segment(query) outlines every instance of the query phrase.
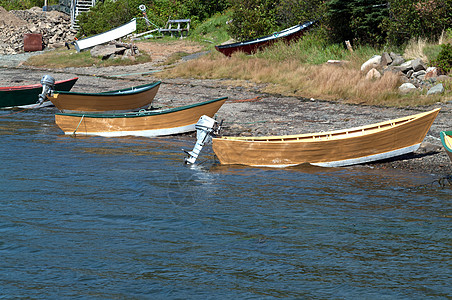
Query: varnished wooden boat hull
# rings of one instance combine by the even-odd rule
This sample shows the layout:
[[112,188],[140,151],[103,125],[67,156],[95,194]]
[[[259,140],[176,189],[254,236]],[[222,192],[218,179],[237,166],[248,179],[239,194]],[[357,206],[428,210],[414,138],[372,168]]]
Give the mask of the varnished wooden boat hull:
[[452,163],[452,131],[442,131],[440,134],[441,139],[442,143],[443,146],[451,161]]
[[195,125],[202,115],[206,115],[213,117],[227,99],[227,97],[217,99],[190,105],[159,111],[152,111],[132,113],[116,114],[71,114],[59,113],[55,115],[55,119],[56,123],[65,134],[90,135],[95,135],[108,137],[127,136],[136,136],[151,137],[178,134],[193,131],[195,130]]
[[107,112],[111,113],[118,112],[124,112],[145,107],[150,105],[157,93],[161,82],[157,81],[149,84],[118,90],[99,93],[89,93],[69,92],[55,91],[53,95],[47,98],[61,111],[67,113],[77,112],[86,113],[103,113]]
[[213,138],[213,150],[222,164],[238,164],[254,166],[287,167],[307,163],[322,166],[344,166],[369,162],[393,157],[415,151],[425,137],[440,109],[436,109],[431,111],[415,115],[361,127],[328,132],[274,137],[231,137]]
[[[32,85],[21,86],[7,87],[0,87],[0,108],[11,108],[16,107],[21,108],[29,106],[37,105],[39,95],[42,91],[42,84],[34,84]],[[77,77],[67,80],[55,81],[55,88],[62,91],[70,91],[71,89],[78,79]],[[46,105],[40,105],[41,107]]]
[[278,41],[282,41],[289,42],[297,39],[304,35],[307,30],[316,22],[311,21],[303,24],[300,24],[270,35],[246,41],[229,44],[215,46],[216,50],[222,53],[227,56],[231,56],[235,52],[243,52],[249,54],[254,53]]

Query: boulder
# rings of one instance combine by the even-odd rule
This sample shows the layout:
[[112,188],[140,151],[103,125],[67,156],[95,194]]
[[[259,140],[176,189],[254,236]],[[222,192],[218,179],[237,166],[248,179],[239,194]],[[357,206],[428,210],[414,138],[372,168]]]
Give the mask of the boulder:
[[426,67],[422,60],[419,58],[418,58],[411,61],[411,65],[412,69],[416,72],[423,70],[426,70]]
[[361,67],[361,71],[367,71],[368,69],[375,68],[379,66],[381,62],[381,56],[379,55],[374,55],[373,57],[364,63],[363,63]]
[[381,78],[381,75],[379,71],[374,68],[373,68],[367,73],[365,78],[368,80],[377,79]]
[[419,78],[421,76],[425,76],[426,72],[425,70],[421,70],[416,72],[413,70],[413,72],[412,77]]
[[402,56],[393,52],[391,52],[390,55],[392,62],[389,64],[392,66],[398,66],[404,63],[405,61]]
[[385,52],[384,52],[381,57],[381,61],[380,63],[382,67],[385,67],[392,63],[393,59],[391,57],[389,53]]
[[92,57],[106,57],[111,55],[115,53],[116,49],[116,46],[114,45],[97,45],[90,50],[90,53]]
[[417,90],[416,86],[411,83],[406,83],[402,84],[399,88],[399,92],[404,93],[404,94],[412,92],[416,90]]
[[445,90],[443,85],[444,84],[440,83],[436,85],[431,88],[427,93],[427,95],[441,94],[444,93]]
[[401,72],[407,74],[405,73],[409,73],[407,72],[412,69],[412,67],[411,62],[413,61],[409,61],[405,62],[398,66],[392,67],[395,69]]

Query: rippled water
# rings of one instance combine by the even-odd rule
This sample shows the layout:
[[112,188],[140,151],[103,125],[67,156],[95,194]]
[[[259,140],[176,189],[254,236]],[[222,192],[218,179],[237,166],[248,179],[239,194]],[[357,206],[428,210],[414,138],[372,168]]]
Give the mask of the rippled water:
[[305,166],[287,169],[265,169],[218,165],[210,158],[199,167],[184,167],[182,148],[191,148],[194,141],[189,138],[86,138],[63,136],[54,123],[53,110],[23,112],[8,116],[9,111],[0,111],[1,192],[0,199],[0,298],[72,298],[115,299],[230,298],[373,299],[451,299],[451,289],[451,190],[432,184],[433,178],[389,170],[373,170],[367,167],[329,169]]

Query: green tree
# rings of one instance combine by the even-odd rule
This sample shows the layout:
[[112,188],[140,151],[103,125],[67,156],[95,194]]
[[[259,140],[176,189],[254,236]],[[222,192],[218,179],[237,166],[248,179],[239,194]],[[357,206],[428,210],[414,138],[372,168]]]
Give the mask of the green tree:
[[383,44],[386,39],[386,33],[383,26],[389,17],[389,13],[387,3],[381,0],[331,0],[326,2],[326,11],[325,22],[327,27],[330,32],[330,38],[332,42],[342,43],[346,40],[354,41],[355,43],[368,44]]
[[436,40],[445,29],[452,28],[452,1],[448,0],[420,0],[416,1],[410,0],[389,0],[390,12],[390,20],[385,24],[387,28],[390,43],[398,45],[406,43],[410,38],[426,38],[432,40]]
[[229,32],[234,38],[242,40],[254,38],[271,33],[277,28],[276,15],[276,8],[279,2],[272,0],[231,0],[231,4],[233,19],[230,27],[229,28]]
[[280,1],[276,8],[277,18],[277,24],[281,27],[287,28],[308,21],[316,20],[320,20],[324,14],[324,5],[325,1],[321,0],[284,0]]

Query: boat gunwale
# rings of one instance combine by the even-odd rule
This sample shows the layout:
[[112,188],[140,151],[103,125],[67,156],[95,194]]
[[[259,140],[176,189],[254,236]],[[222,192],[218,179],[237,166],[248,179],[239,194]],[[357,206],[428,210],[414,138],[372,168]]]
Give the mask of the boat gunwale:
[[[249,40],[233,43],[222,45],[216,45],[217,50],[237,47],[255,44],[275,39],[282,38],[289,36],[302,30],[314,24],[317,21],[309,21],[302,24],[298,24],[275,33]],[[299,29],[290,34],[285,35],[281,35],[289,31],[294,29],[298,27],[299,27]]]
[[[277,136],[248,137],[226,136],[213,138],[215,139],[231,141],[257,143],[280,143],[309,142],[314,142],[323,141],[344,139],[356,137],[361,137],[370,134],[378,133],[388,129],[395,128],[425,116],[439,112],[442,108],[437,108],[430,111],[424,112],[417,114],[389,120],[377,123],[344,129],[325,132],[321,132],[301,134]],[[349,133],[354,133],[356,132],[364,132],[360,135],[352,135]],[[377,131],[370,131],[373,129],[382,129]],[[379,128],[383,126],[388,128]]]
[[[59,90],[54,91],[54,95],[59,94],[65,95],[88,96],[119,96],[130,95],[139,94],[147,91],[160,85],[162,81],[157,81],[152,83],[135,86],[127,88],[97,93],[74,92],[70,91],[57,91]],[[136,91],[132,89],[141,89]]]
[[89,113],[56,113],[56,115],[76,117],[93,118],[132,118],[152,116],[161,115],[180,111],[205,105],[221,101],[227,101],[228,97],[219,98],[202,102],[171,108],[155,111],[142,111],[122,113],[103,114]]
[[449,146],[447,141],[446,140],[446,136],[450,138],[452,141],[452,131],[441,131],[440,134],[440,136],[442,144],[447,151],[452,153],[452,148],[450,147]]

